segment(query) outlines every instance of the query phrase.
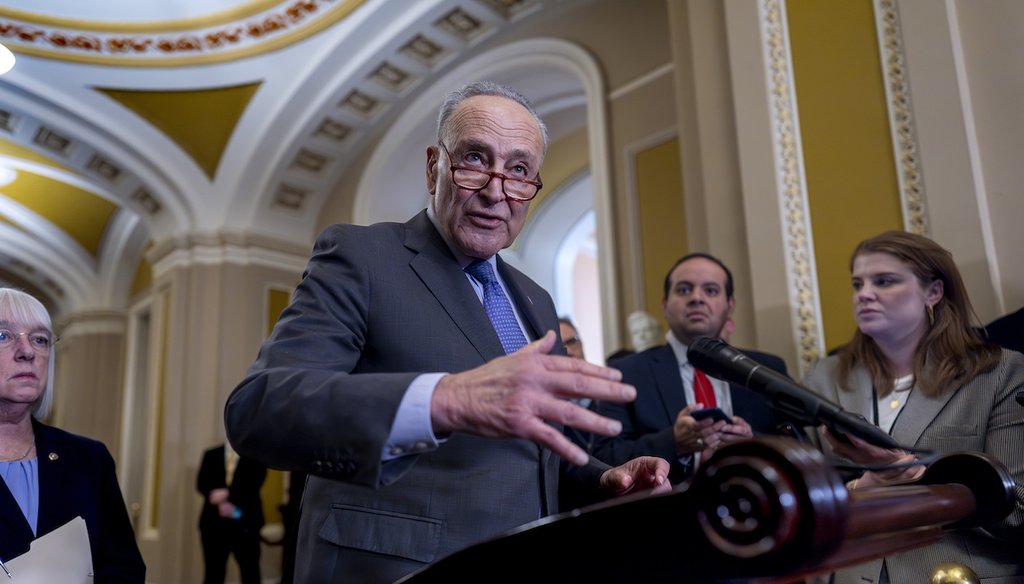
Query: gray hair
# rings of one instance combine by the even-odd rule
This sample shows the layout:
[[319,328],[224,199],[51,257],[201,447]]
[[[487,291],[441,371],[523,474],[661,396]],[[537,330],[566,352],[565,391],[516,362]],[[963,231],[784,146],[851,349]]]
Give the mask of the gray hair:
[[[40,301],[31,295],[17,289],[5,287],[0,287],[0,314],[12,322],[30,328],[44,328],[52,333],[52,322],[48,310]],[[51,350],[49,358],[47,382],[43,393],[33,406],[32,414],[34,418],[41,420],[49,417],[52,407],[55,352]]]
[[489,81],[477,81],[468,84],[448,94],[443,101],[439,113],[437,127],[437,137],[439,141],[444,141],[450,129],[448,125],[449,119],[456,107],[466,99],[477,96],[494,96],[506,98],[523,106],[534,118],[540,130],[543,143],[543,152],[547,150],[549,139],[547,127],[528,99],[510,87]]

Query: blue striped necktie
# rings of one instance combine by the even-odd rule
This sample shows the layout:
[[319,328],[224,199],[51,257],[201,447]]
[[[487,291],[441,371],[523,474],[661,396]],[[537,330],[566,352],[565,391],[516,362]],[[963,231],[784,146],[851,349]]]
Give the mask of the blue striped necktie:
[[507,355],[527,345],[527,341],[517,320],[511,304],[504,292],[490,264],[484,260],[476,260],[464,270],[483,285],[483,304],[486,312]]

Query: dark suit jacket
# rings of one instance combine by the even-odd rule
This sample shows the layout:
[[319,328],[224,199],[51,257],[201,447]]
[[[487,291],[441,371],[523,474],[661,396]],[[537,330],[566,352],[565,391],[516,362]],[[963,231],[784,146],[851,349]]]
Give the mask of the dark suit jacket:
[[[669,478],[675,484],[689,477],[690,469],[681,463],[676,453],[673,427],[678,413],[687,405],[678,362],[671,346],[666,344],[648,349],[638,354],[616,360],[611,366],[623,371],[623,382],[636,386],[638,396],[634,402],[625,404],[601,402],[595,407],[598,413],[621,421],[623,430],[617,437],[594,436],[593,456],[615,466],[639,455],[659,456],[669,461],[671,466]],[[776,433],[776,421],[768,401],[751,390],[732,384],[730,390],[734,415],[744,418],[756,433]],[[746,355],[763,364],[782,373],[786,372],[785,362],[777,356],[746,350]]]
[[[333,225],[320,234],[300,285],[248,373],[229,398],[225,412],[229,440],[241,455],[260,459],[272,467],[309,472],[300,519],[296,582],[390,582],[447,554],[556,510],[559,459],[528,440],[500,440],[455,433],[436,450],[382,462],[382,453],[400,402],[412,380],[424,372],[462,372],[505,354],[478,297],[443,239],[423,211],[405,224],[386,223],[369,226]],[[532,338],[558,328],[556,312],[549,295],[531,280],[498,259],[499,270]]]
[[[948,531],[935,543],[884,558],[890,582],[927,582],[935,565],[942,562],[957,562],[969,566],[983,582],[1003,583],[1024,582],[1024,424],[1024,412],[1013,396],[1024,389],[1024,354],[1004,349],[1002,359],[996,368],[936,397],[929,397],[917,390],[911,391],[906,404],[894,423],[891,434],[900,444],[937,453],[964,451],[986,452],[1003,463],[1016,484],[1016,504],[1009,516],[983,529],[961,529]],[[848,392],[840,389],[837,374],[838,357],[830,357],[819,362],[806,376],[804,385],[851,412],[872,421],[874,414],[872,383],[866,370],[855,367]],[[835,574],[834,584],[860,584],[878,581],[883,561],[878,559],[841,570]]]
[[[144,583],[146,568],[138,548],[123,498],[117,480],[114,461],[102,443],[33,421],[38,461],[39,502],[37,536],[45,535],[80,515],[85,520],[89,534],[95,583]],[[35,536],[6,484],[0,479],[0,557],[8,561],[26,552]]]
[[[252,459],[240,457],[236,465],[231,486],[226,485],[225,447],[221,445],[210,449],[204,453],[197,477],[197,489],[203,496],[204,502],[199,521],[199,530],[217,530],[236,524],[248,531],[258,533],[264,522],[260,491],[267,474],[267,467]],[[229,500],[243,513],[239,520],[220,517],[217,506],[209,504],[209,495],[212,490],[227,487],[229,491]]]
[[1007,314],[986,325],[983,336],[988,340],[1006,348],[1020,352],[1024,352],[1024,307],[1014,312]]

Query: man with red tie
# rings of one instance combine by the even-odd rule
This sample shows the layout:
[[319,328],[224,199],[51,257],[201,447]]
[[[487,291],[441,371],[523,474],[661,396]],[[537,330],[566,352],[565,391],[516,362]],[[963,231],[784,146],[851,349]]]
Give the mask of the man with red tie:
[[[593,452],[595,457],[611,464],[642,454],[659,456],[671,461],[670,479],[674,485],[690,477],[701,461],[723,444],[748,438],[759,433],[777,433],[777,422],[766,399],[748,389],[709,377],[692,366],[687,358],[687,347],[701,337],[720,338],[735,306],[732,273],[720,260],[706,253],[692,253],[678,260],[665,277],[662,309],[670,330],[666,336],[667,343],[616,361],[611,366],[623,371],[623,382],[636,386],[638,396],[634,402],[621,404],[602,402],[595,407],[599,414],[622,421],[622,433],[613,437],[595,437]],[[778,356],[752,351],[744,351],[748,356],[773,369],[786,374],[785,363]],[[719,408],[725,412],[728,421],[691,415],[702,408]]]

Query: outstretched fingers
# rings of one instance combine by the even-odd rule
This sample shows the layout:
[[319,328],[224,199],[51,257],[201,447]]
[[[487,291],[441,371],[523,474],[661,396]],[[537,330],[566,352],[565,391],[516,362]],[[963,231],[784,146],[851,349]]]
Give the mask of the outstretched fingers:
[[523,437],[531,440],[550,450],[565,460],[578,466],[586,465],[590,457],[585,451],[570,440],[561,432],[549,424],[545,423],[538,418],[532,421],[525,430]]

